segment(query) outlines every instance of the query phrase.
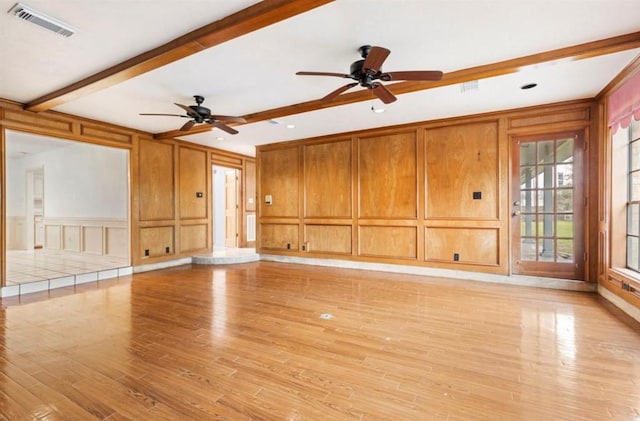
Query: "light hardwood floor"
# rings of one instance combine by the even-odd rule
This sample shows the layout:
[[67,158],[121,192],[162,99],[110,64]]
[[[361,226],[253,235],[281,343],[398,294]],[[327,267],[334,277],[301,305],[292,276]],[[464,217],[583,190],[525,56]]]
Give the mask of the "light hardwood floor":
[[30,296],[3,299],[0,324],[0,418],[10,420],[35,419],[58,420],[158,420],[258,419],[273,420],[636,420],[640,415],[640,327],[590,293],[556,291],[365,271],[264,262],[226,266],[185,266]]

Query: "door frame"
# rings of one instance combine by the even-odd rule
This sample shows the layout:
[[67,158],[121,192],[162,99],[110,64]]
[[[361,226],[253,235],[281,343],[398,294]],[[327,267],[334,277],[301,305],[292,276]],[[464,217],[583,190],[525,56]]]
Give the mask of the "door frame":
[[[236,245],[237,249],[243,247],[243,237],[244,233],[243,226],[242,192],[243,186],[243,171],[241,168],[212,163],[211,167],[212,213],[212,222],[211,226],[212,234],[212,250],[215,251],[216,247],[227,247],[224,242],[221,244],[216,242],[217,235],[216,228],[222,218],[222,230],[226,231],[225,210],[226,212],[226,203],[225,194],[226,186],[223,185],[221,191],[217,191],[216,186],[216,170],[219,170],[222,175],[222,182],[225,183],[226,172],[231,170],[235,171],[236,177],[236,199],[237,203],[236,216],[236,233],[237,231]],[[224,237],[226,238],[226,232]]]
[[[510,155],[510,200],[508,206],[511,232],[510,237],[510,265],[512,274],[528,276],[540,276],[565,279],[585,280],[586,254],[587,246],[585,242],[586,236],[587,207],[586,164],[586,133],[584,127],[579,129],[551,131],[529,135],[510,135],[511,150]],[[520,210],[516,202],[521,200],[520,187],[520,143],[525,142],[532,142],[548,140],[557,140],[563,138],[574,138],[573,159],[573,208],[574,222],[573,227],[574,261],[570,263],[544,262],[528,262],[523,264],[520,259],[521,253],[520,247],[521,239],[521,217],[513,213]],[[553,175],[557,180],[557,173]],[[554,221],[554,226],[558,227]],[[558,236],[556,232],[554,238]]]

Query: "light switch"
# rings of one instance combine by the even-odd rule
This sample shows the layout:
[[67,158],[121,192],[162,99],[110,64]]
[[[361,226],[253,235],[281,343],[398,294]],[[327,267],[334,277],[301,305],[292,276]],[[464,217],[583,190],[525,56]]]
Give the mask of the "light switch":
[[248,204],[252,204],[254,203],[254,199],[251,197],[249,197],[248,200]]
[[272,195],[265,195],[265,204],[270,205],[272,204],[273,198],[272,200]]

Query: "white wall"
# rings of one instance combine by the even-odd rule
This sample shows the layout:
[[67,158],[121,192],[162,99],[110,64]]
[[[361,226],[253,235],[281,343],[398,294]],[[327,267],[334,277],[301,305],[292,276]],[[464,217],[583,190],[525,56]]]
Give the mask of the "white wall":
[[[44,217],[121,218],[128,218],[128,151],[119,149],[76,142],[72,142],[69,146],[31,155],[24,158],[24,168],[44,167]],[[6,179],[13,180],[17,176],[9,173]],[[8,201],[15,199],[8,196]],[[24,174],[17,177],[24,178]]]
[[26,173],[25,162],[24,158],[10,158],[6,160],[6,172],[7,176],[6,193],[6,211],[8,217],[24,217],[26,210],[25,196],[26,188],[25,190]]
[[227,168],[217,166],[213,166],[213,185],[214,193],[213,191],[214,240],[214,246],[225,247],[225,172]]

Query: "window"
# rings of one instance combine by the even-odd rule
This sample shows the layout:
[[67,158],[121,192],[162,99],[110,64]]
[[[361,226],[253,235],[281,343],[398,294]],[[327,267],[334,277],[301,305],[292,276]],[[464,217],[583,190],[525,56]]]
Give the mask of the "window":
[[611,267],[624,268],[640,273],[640,121],[632,120],[628,127],[618,127],[616,131],[612,136],[611,187]]
[[626,243],[627,247],[626,260],[626,267],[640,273],[640,121],[633,120],[627,129],[619,129],[621,137],[626,137],[628,148],[627,153],[628,159],[626,184],[628,192],[626,210]]

